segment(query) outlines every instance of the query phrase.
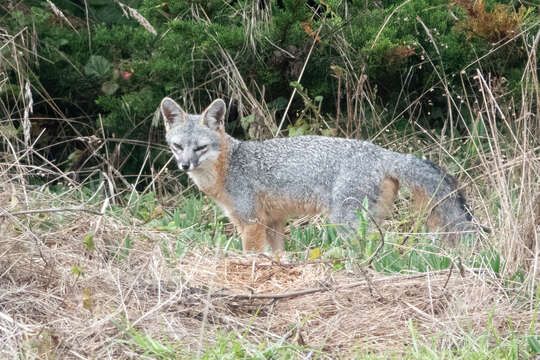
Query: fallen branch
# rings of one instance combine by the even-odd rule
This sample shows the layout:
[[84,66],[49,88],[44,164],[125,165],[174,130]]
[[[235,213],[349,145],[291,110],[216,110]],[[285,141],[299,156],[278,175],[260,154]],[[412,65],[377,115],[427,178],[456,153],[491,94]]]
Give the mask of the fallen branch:
[[[329,286],[299,290],[275,294],[236,294],[238,295],[230,294],[216,293],[209,295],[212,297],[229,298],[235,300],[271,299],[279,299],[290,298],[307,295],[320,292],[325,292],[333,290],[340,290],[353,288],[355,287],[369,285],[367,280],[366,280],[338,286]],[[447,285],[452,272],[452,268],[448,269],[431,272],[407,276],[396,278],[397,277],[376,279],[371,282],[381,282],[389,280],[395,281],[398,280],[400,281],[409,280],[426,277],[426,276],[435,274],[437,275],[449,273],[449,275],[446,281],[443,290]],[[470,269],[471,272],[480,272],[486,269]],[[205,292],[205,289],[198,289],[197,292]]]

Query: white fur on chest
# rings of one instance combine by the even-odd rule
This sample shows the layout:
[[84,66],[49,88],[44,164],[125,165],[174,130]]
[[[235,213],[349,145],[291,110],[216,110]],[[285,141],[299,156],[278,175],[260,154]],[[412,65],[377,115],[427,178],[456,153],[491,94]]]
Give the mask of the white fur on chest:
[[188,174],[200,190],[211,196],[222,209],[225,215],[228,217],[230,216],[230,212],[224,201],[224,194],[217,193],[213,190],[217,188],[217,174],[215,168],[211,168],[207,169],[198,168],[197,170],[189,172]]
[[211,168],[199,168],[195,170],[188,173],[191,179],[192,179],[199,189],[205,192],[208,192],[215,188],[217,180],[217,175],[215,170],[212,166]]

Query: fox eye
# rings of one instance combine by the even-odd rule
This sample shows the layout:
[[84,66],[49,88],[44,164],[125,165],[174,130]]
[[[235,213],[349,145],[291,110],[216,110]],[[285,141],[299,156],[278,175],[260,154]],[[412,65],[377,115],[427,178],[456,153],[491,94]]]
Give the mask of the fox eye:
[[196,152],[202,151],[206,150],[207,146],[208,145],[203,145],[201,146],[200,146],[196,148],[195,149]]
[[181,151],[183,151],[183,147],[179,144],[175,144],[177,143],[173,144],[173,146],[177,149]]

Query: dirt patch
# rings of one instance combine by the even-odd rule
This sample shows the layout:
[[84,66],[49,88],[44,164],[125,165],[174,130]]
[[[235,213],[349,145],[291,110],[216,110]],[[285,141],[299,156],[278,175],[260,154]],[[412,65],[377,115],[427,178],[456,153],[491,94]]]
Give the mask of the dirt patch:
[[293,268],[287,268],[271,263],[262,263],[255,261],[249,262],[245,262],[226,260],[218,261],[215,275],[216,279],[226,287],[234,289],[250,289],[255,292],[260,293],[285,289],[292,287],[298,282],[302,275],[302,270]]

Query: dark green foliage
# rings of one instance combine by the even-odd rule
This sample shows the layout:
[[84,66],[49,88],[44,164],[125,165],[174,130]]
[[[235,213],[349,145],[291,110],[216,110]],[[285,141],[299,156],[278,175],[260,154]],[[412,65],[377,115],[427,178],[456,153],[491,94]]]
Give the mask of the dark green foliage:
[[[292,91],[291,82],[296,81],[313,43],[315,47],[300,83],[310,96],[321,100],[321,111],[331,126],[338,125],[335,115],[339,101],[343,112],[346,94],[337,100],[338,83],[342,92],[345,82],[355,87],[355,77],[365,74],[374,92],[374,105],[399,113],[417,99],[420,105],[418,117],[427,127],[440,128],[447,119],[448,105],[444,83],[457,94],[463,91],[459,74],[466,68],[465,78],[473,77],[476,67],[496,78],[506,78],[506,93],[516,97],[526,56],[520,36],[512,40],[507,36],[497,43],[486,37],[490,34],[513,34],[523,30],[535,34],[538,25],[533,24],[539,10],[514,7],[516,16],[512,17],[513,1],[486,1],[482,16],[473,16],[466,0],[451,3],[441,0],[332,1],[275,0],[259,1],[194,0],[190,1],[135,0],[121,2],[138,10],[156,30],[157,36],[144,28],[136,19],[123,17],[120,6],[108,0],[88,0],[88,14],[80,2],[67,0],[55,1],[58,8],[64,12],[71,25],[54,13],[46,2],[28,0],[0,6],[0,21],[11,35],[26,27],[36,34],[39,58],[29,64],[31,82],[43,86],[35,113],[57,118],[58,110],[68,118],[85,117],[74,127],[60,129],[58,125],[52,130],[58,136],[97,135],[103,124],[104,136],[161,142],[159,132],[152,136],[151,123],[160,99],[166,95],[182,98],[190,111],[199,111],[215,97],[240,98],[230,86],[231,81],[237,81],[223,56],[229,56],[239,72],[249,91],[259,97],[264,86],[264,100],[279,118],[285,106],[273,107],[289,97]],[[125,173],[136,173],[145,149],[123,147],[122,151],[134,157],[120,169]],[[296,114],[304,108],[301,97],[297,97],[288,113],[289,123],[294,124]],[[73,151],[52,149],[50,156],[61,161]],[[238,116],[231,112],[230,124],[249,115],[253,109],[244,108]],[[494,18],[506,29],[504,33],[481,22]],[[305,126],[321,133],[319,126]],[[58,108],[50,106],[49,98],[54,100]],[[341,75],[334,74],[332,68],[341,70]],[[52,144],[60,139],[53,137],[48,139]]]

